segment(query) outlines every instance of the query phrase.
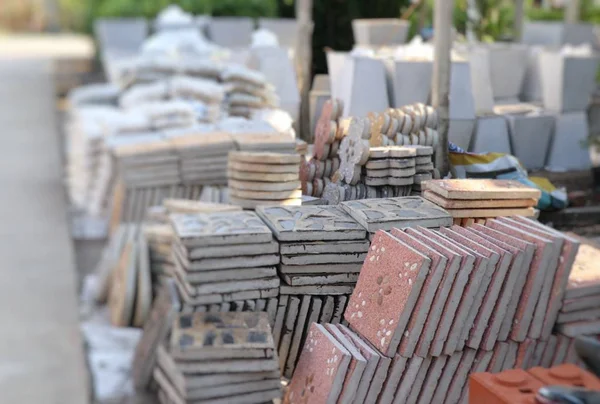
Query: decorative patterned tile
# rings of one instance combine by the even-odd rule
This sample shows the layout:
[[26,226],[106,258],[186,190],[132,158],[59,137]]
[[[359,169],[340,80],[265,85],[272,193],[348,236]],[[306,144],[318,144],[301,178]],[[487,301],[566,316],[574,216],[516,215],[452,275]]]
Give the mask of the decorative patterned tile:
[[381,229],[386,230],[390,230],[395,227],[399,228],[421,226],[426,227],[433,227],[448,226],[452,225],[452,218],[445,210],[430,202],[420,197],[413,197],[383,198],[344,202],[339,205],[371,233]]
[[279,241],[296,241],[353,240],[366,238],[366,230],[345,212],[336,206],[314,206],[287,207],[283,206],[271,207],[257,207],[257,213],[272,230]]
[[352,327],[381,351],[388,356],[393,356],[404,333],[430,267],[431,260],[391,235],[380,230],[374,237],[355,289],[351,297],[344,317]]

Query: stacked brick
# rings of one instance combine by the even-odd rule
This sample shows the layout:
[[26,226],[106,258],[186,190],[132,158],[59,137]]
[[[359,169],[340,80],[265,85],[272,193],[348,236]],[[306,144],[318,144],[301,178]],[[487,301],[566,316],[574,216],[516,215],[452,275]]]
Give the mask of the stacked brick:
[[[552,334],[563,300],[564,292],[579,245],[577,240],[524,217],[503,217],[465,228],[458,225],[434,230],[418,227],[376,232],[344,316],[353,332],[353,338],[362,340],[388,360],[383,383],[374,376],[378,372],[365,373],[359,354],[340,342],[329,327],[312,328],[313,334],[341,344],[343,349],[323,351],[308,338],[301,355],[287,395],[288,402],[296,402],[306,375],[312,375],[311,380],[323,380],[309,393],[327,397],[335,401],[347,396],[354,379],[380,390],[372,393],[379,403],[453,403],[466,402],[468,397],[468,378],[470,374],[485,371],[496,373],[504,370],[570,361],[570,341]],[[318,364],[322,358],[328,358],[324,364]]]

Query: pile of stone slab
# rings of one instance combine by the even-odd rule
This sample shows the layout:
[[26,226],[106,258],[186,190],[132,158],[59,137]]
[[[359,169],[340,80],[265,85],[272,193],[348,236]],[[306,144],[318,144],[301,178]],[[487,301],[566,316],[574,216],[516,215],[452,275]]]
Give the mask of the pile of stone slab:
[[467,179],[427,180],[423,185],[423,197],[435,204],[447,210],[453,218],[455,224],[469,225],[476,222],[481,224],[487,218],[512,216],[516,215],[530,217],[535,216],[536,212],[534,208],[541,196],[541,191],[514,180]]
[[339,207],[326,206],[272,207],[258,207],[257,213],[272,231],[279,244],[281,260],[278,266],[279,275],[282,280],[281,293],[274,331],[279,348],[281,365],[284,375],[291,376],[296,363],[299,348],[305,337],[308,323],[317,322],[340,321],[348,296],[352,291],[369,246],[365,229]]
[[281,390],[279,366],[270,328],[266,313],[196,313],[192,314],[177,314],[172,324],[171,336],[166,348],[160,344],[157,351],[157,365],[154,369],[152,376],[158,388],[158,395],[162,403],[196,403],[200,402],[223,403],[265,403],[281,397]]
[[229,189],[229,198],[231,202],[244,208],[253,209],[260,205],[300,205],[302,195],[299,180],[300,155],[294,154],[255,152],[239,152],[230,152],[228,165]]
[[226,103],[228,107],[228,113],[232,116],[240,116],[248,118],[251,116],[253,111],[265,108],[271,108],[279,105],[279,101],[276,94],[274,86],[268,83],[267,79],[262,73],[248,68],[242,65],[228,65],[221,73],[221,79],[227,92],[226,99]]
[[[331,326],[313,326],[302,351],[287,397],[298,394],[307,375],[320,382],[310,394],[335,401],[343,397],[362,398],[365,390],[380,403],[450,403],[467,402],[468,374],[486,371],[495,373],[506,369],[527,367],[574,360],[567,339],[551,335],[562,304],[565,287],[579,246],[577,240],[527,218],[517,216],[486,220],[485,225],[475,224],[467,228],[458,226],[436,230],[417,227],[379,231],[374,235],[356,286],[350,298],[344,316],[353,332],[351,345],[334,333]],[[360,340],[378,353],[380,365],[368,365],[373,359],[357,347]],[[560,342],[560,352],[555,351]]]
[[278,243],[273,241],[271,231],[254,212],[221,212],[201,214],[171,214],[170,219],[175,235],[172,248],[176,283],[183,303],[192,307],[226,302],[277,297],[279,293],[279,280],[276,269],[279,259]]
[[587,239],[577,238],[581,244],[566,286],[563,303],[557,321],[557,332],[571,339],[580,335],[600,336],[600,269],[597,264],[600,257],[600,247]]

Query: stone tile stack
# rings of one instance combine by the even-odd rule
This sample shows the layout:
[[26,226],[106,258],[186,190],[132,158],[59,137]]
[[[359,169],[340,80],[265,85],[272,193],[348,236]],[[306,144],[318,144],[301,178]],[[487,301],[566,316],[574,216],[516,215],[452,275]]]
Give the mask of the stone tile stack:
[[262,73],[248,68],[242,65],[228,65],[221,73],[221,79],[226,90],[226,97],[225,101],[228,107],[228,111],[229,115],[249,118],[254,111],[266,108],[275,107],[279,106],[279,100],[275,91],[275,87],[268,83],[267,79]]
[[454,224],[470,225],[475,222],[482,223],[488,218],[511,216],[517,215],[531,217],[536,214],[534,207],[536,206],[541,195],[541,191],[513,180],[466,179],[427,180],[423,185],[423,197],[448,211],[454,219]]
[[273,298],[279,295],[279,279],[275,268],[279,261],[278,243],[272,240],[271,230],[252,212],[220,212],[201,214],[171,214],[170,218],[175,234],[173,245],[173,257],[176,283],[183,302],[192,312],[194,307],[236,301]]
[[[569,339],[552,333],[563,299],[565,288],[579,245],[576,240],[530,219],[518,216],[486,220],[485,225],[475,224],[467,228],[456,226],[434,230],[421,227],[391,228],[389,232],[380,230],[374,235],[356,286],[349,300],[344,316],[353,332],[354,341],[363,340],[390,362],[382,364],[385,381],[381,384],[376,371],[365,375],[366,359],[341,341],[340,353],[332,351],[333,360],[323,353],[313,354],[321,348],[312,346],[310,333],[303,348],[287,397],[298,392],[298,388],[306,376],[315,372],[315,380],[328,380],[319,384],[312,393],[334,399],[349,396],[356,397],[354,378],[375,388],[373,395],[378,403],[452,403],[467,402],[468,377],[471,373],[487,371],[492,372],[561,362],[574,361]],[[319,338],[326,336],[330,341],[334,334],[325,324],[327,334],[318,328]],[[318,362],[325,357],[325,364]]]
[[172,324],[171,338],[166,348],[159,344],[157,352],[157,364],[153,372],[153,378],[159,389],[159,396],[163,402],[192,403],[202,402],[227,403],[265,403],[281,397],[280,373],[278,367],[277,355],[266,313],[195,313],[193,314],[178,314]]
[[334,206],[311,206],[289,207],[279,206],[277,207],[258,207],[257,213],[272,231],[279,244],[281,259],[278,269],[282,282],[280,290],[281,295],[274,330],[276,343],[278,343],[281,364],[284,375],[290,377],[296,364],[298,351],[305,337],[307,326],[312,322],[339,322],[347,301],[347,297],[352,291],[369,246],[364,228],[339,208]]
[[230,152],[228,165],[229,189],[229,197],[231,202],[244,208],[253,209],[261,205],[300,205],[302,197],[299,180],[299,174],[300,155],[265,152],[239,152]]

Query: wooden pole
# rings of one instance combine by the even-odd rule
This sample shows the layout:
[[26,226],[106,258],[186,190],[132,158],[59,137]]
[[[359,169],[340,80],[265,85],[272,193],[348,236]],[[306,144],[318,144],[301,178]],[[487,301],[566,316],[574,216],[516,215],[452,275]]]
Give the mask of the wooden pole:
[[311,133],[309,111],[309,96],[312,67],[312,42],[313,22],[312,18],[313,4],[313,0],[296,0],[296,17],[298,24],[298,42],[296,48],[296,63],[299,70],[299,83],[301,103],[300,108],[299,122],[297,126],[299,130],[298,136],[306,141],[311,141]]
[[449,100],[451,69],[452,23],[454,0],[435,0],[434,11],[434,56],[432,90],[432,105],[437,108],[439,121],[438,126],[439,141],[435,151],[435,163],[443,178],[449,171],[448,148],[449,114]]
[[567,23],[576,23],[579,21],[580,5],[580,1],[578,0],[567,0],[567,3],[565,7],[565,11],[564,15],[566,24]]
[[524,8],[524,0],[515,0],[515,10],[513,28],[513,38],[514,42],[520,42],[522,35],[523,30]]

